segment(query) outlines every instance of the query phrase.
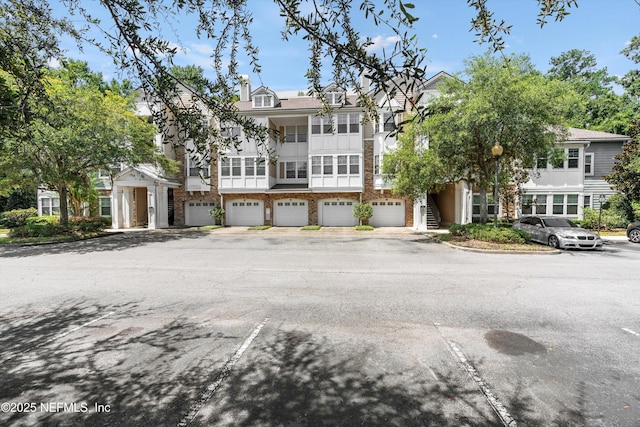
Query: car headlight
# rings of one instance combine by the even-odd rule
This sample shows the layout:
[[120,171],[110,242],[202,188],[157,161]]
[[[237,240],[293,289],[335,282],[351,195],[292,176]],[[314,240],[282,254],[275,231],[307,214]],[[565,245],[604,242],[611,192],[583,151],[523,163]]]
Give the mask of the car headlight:
[[567,239],[576,239],[576,237],[575,236],[563,233],[558,233],[558,236]]

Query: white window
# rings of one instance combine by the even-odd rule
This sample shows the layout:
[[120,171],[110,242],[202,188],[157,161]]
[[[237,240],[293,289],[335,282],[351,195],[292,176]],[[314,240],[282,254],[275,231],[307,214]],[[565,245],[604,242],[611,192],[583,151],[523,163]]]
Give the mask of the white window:
[[535,198],[534,203],[535,213],[539,215],[545,215],[547,211],[547,196],[545,195],[537,195]]
[[349,118],[347,114],[338,114],[337,117],[337,130],[338,134],[344,134],[348,132],[348,120]]
[[109,197],[99,197],[99,215],[102,217],[107,217],[111,216],[111,198]]
[[592,153],[585,153],[584,160],[584,172],[586,176],[592,176],[594,175],[593,164],[594,154]]
[[583,198],[583,208],[591,208],[591,195],[584,195]]
[[569,169],[577,169],[579,166],[579,149],[577,148],[569,148],[568,151],[568,161],[567,159]]
[[198,177],[209,178],[210,174],[210,169],[208,163],[203,160],[195,159],[192,158],[187,155],[187,175],[190,177]]
[[360,115],[357,113],[351,113],[353,114],[349,114],[349,133],[356,134],[360,132]]
[[355,155],[351,155],[350,157],[349,155],[349,172],[351,175],[355,175],[359,174],[359,156]]
[[[481,201],[480,194],[473,194],[472,215],[475,216],[480,216],[481,209],[480,208]],[[487,194],[487,215],[494,215],[495,204],[493,202],[493,194]]]
[[230,176],[230,160],[227,158],[222,158],[220,164],[221,176]]
[[312,156],[311,160],[312,162],[312,175],[320,175],[321,173],[321,156]]
[[578,198],[579,200],[578,194],[568,194],[567,197],[566,215],[577,215],[578,213]]
[[273,107],[274,103],[273,100],[273,96],[269,95],[257,95],[253,97],[254,107],[255,108],[264,108]]
[[340,105],[343,103],[344,99],[344,93],[342,92],[329,92],[325,94],[325,102],[330,105]]
[[241,176],[242,169],[241,162],[242,158],[232,158],[231,161],[231,168],[232,176]]
[[333,157],[331,156],[323,156],[323,175],[332,175],[333,173]]
[[245,163],[245,176],[255,176],[255,172],[256,170],[255,165],[256,159],[251,157],[249,157],[244,159]]
[[396,127],[393,114],[392,112],[384,112],[382,115],[382,121],[381,125],[382,127],[381,131],[389,132],[394,130]]
[[539,169],[546,169],[547,167],[548,160],[546,156],[536,156],[536,168]]
[[378,155],[374,155],[374,174],[377,175],[380,173],[380,156]]
[[245,163],[245,176],[249,177],[258,176],[265,176],[265,158],[257,158],[249,157],[244,159]]
[[59,198],[45,198],[47,197],[39,199],[41,200],[42,215],[59,215],[60,211],[60,203]]
[[553,195],[553,202],[552,213],[555,215],[560,215],[564,214],[564,204],[565,196],[563,195]]
[[284,142],[289,143],[306,143],[308,138],[307,137],[307,126],[286,126],[285,133]]
[[563,149],[556,149],[555,148],[554,153],[552,160],[552,167],[555,169],[560,169],[564,168],[565,153]]
[[279,173],[281,179],[307,179],[307,161],[289,161],[287,162],[279,162],[279,168],[280,172]]
[[531,215],[533,212],[533,196],[531,195],[523,195],[521,199],[521,211],[523,215]]
[[241,128],[242,127],[238,126],[229,125],[224,127],[221,130],[221,135],[226,138],[236,137],[236,138],[240,136],[241,134]]
[[344,155],[340,155],[337,159],[337,164],[338,168],[337,171],[338,175],[346,175],[347,173],[347,162],[348,156]]

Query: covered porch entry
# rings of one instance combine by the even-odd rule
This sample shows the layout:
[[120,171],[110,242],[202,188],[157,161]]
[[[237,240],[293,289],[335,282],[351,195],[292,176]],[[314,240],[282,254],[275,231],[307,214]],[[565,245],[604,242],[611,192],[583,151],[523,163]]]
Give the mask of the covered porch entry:
[[172,189],[180,187],[179,181],[162,177],[157,172],[156,168],[146,165],[127,168],[114,178],[111,197],[112,211],[112,229],[120,229],[138,227],[146,227],[150,229],[169,227],[169,209],[172,204],[172,199],[171,195]]

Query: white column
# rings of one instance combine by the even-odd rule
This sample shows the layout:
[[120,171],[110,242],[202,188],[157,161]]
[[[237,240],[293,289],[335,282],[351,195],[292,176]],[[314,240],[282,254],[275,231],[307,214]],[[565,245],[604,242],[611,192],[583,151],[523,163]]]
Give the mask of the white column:
[[112,184],[111,195],[111,205],[112,227],[113,229],[117,229],[121,228],[122,223],[121,212],[121,205],[120,201],[121,195],[121,191],[118,186]]
[[132,187],[125,187],[122,192],[122,206],[123,224],[123,228],[130,228],[132,225],[131,219],[132,217],[132,202],[133,204],[132,195]]
[[156,212],[157,218],[157,228],[165,228],[169,226],[168,219],[168,189],[166,186],[162,186],[158,189],[157,196],[157,208]]
[[148,219],[148,228],[153,229],[157,228],[157,202],[156,197],[157,193],[157,189],[155,185],[148,185],[147,188],[147,197]]

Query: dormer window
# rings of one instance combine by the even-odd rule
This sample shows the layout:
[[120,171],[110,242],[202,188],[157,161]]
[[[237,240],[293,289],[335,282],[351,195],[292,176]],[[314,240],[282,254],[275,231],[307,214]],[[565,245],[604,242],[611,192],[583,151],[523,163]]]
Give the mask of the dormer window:
[[344,102],[344,93],[342,92],[328,92],[324,94],[325,100],[325,102],[330,105],[342,105]]
[[272,95],[257,95],[253,96],[254,108],[266,108],[273,107],[274,105],[274,100]]

